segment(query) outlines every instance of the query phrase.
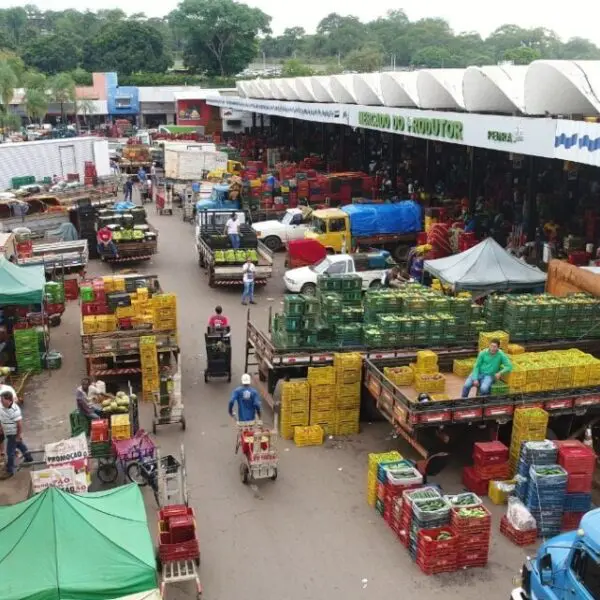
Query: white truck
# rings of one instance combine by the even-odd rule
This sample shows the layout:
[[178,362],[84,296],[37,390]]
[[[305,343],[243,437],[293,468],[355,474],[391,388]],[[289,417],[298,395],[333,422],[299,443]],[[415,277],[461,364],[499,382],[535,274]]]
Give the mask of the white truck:
[[95,165],[98,177],[108,177],[112,174],[110,166],[108,141],[93,137],[81,137],[6,144],[0,144],[0,190],[5,190],[11,188],[13,177],[32,176],[38,181],[56,176],[66,179],[68,175],[78,174],[80,183],[84,183],[85,173],[85,163],[90,162]]
[[261,242],[274,252],[286,246],[288,242],[293,240],[304,239],[304,234],[309,225],[311,209],[292,208],[286,210],[279,220],[272,220],[259,222],[253,224],[253,228]]
[[207,172],[218,169],[227,169],[228,156],[225,152],[210,151],[198,149],[183,149],[179,150],[171,149],[165,149],[164,163],[165,177],[169,179],[193,181],[198,181],[202,180]]
[[[315,265],[301,267],[285,271],[284,281],[287,291],[295,294],[316,295],[318,275],[325,275],[356,274],[361,277],[363,290],[379,287],[385,270],[393,265],[389,260],[389,253],[383,252],[350,255],[346,254],[339,254],[329,255]],[[372,266],[375,261],[376,267]]]

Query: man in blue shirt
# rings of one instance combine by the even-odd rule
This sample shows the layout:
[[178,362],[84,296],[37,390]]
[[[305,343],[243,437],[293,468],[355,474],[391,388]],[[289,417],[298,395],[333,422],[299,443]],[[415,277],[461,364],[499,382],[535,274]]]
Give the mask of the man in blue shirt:
[[228,410],[230,416],[233,417],[233,405],[237,403],[237,418],[238,422],[247,422],[254,421],[261,418],[261,401],[258,392],[251,385],[251,376],[245,373],[241,378],[241,385],[234,390],[229,401]]

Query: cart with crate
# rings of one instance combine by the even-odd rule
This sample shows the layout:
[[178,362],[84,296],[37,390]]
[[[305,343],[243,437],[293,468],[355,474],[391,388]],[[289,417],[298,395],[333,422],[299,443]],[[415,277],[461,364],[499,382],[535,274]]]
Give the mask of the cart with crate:
[[238,422],[238,432],[235,453],[242,451],[242,457],[240,465],[240,476],[242,483],[247,484],[253,481],[264,479],[276,480],[278,475],[278,456],[276,446],[276,440],[277,436],[276,429],[270,429],[264,426],[259,422]]
[[163,369],[160,375],[159,391],[153,393],[153,419],[152,430],[155,435],[159,426],[174,424],[180,424],[182,430],[186,430],[186,422],[181,387],[181,361],[178,353],[173,353],[171,365]]

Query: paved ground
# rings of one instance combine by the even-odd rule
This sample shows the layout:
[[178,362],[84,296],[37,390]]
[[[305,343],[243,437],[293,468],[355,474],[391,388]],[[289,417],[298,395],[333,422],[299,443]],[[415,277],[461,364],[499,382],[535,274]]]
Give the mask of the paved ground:
[[[506,600],[526,552],[510,544],[497,530],[502,510],[496,508],[492,552],[489,567],[436,577],[424,577],[380,517],[365,502],[367,453],[397,448],[409,456],[411,451],[399,440],[392,439],[386,424],[363,424],[363,433],[351,439],[328,440],[324,447],[299,449],[289,442],[281,442],[280,479],[253,488],[245,487],[239,481],[237,459],[233,454],[235,434],[225,406],[243,367],[245,311],[240,305],[238,290],[211,290],[196,263],[192,229],[176,215],[151,218],[160,231],[159,255],[140,270],[159,274],[163,289],[178,293],[180,338],[183,361],[183,387],[188,427],[183,435],[177,425],[160,429],[157,438],[164,452],[174,452],[185,441],[191,500],[197,514],[202,552],[201,578],[208,600],[232,600],[243,596],[268,600],[322,600],[377,599],[398,596],[429,600],[442,591],[446,598]],[[84,370],[80,353],[78,306],[71,302],[61,326],[53,331],[53,346],[64,354],[62,370],[38,377],[26,398],[26,438],[32,447],[64,437],[68,431],[68,413],[74,406],[74,390]],[[234,345],[234,380],[231,384],[216,382],[204,385],[202,372],[205,365],[203,332],[209,315],[219,302],[232,322]],[[253,317],[266,324],[269,305],[280,309],[282,292],[282,259],[278,257],[278,270],[266,289],[259,291]],[[0,504],[18,501],[26,494],[28,483],[25,471],[9,482],[0,482]],[[462,490],[458,465],[442,475],[439,481],[449,493]],[[193,598],[191,586],[183,585],[169,594],[169,600]],[[104,273],[102,264],[94,260],[89,269],[90,274]],[[148,428],[151,414],[144,405],[141,420]],[[154,509],[152,498],[148,498],[149,519],[153,528]]]

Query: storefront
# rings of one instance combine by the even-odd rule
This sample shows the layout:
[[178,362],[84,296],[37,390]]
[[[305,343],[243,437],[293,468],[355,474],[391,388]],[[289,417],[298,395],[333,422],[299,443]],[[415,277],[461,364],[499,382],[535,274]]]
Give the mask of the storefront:
[[208,104],[206,99],[208,95],[214,95],[218,92],[214,90],[200,90],[196,91],[175,93],[176,111],[176,125],[183,126],[203,127],[206,134],[210,134],[222,131],[221,115],[218,109]]

